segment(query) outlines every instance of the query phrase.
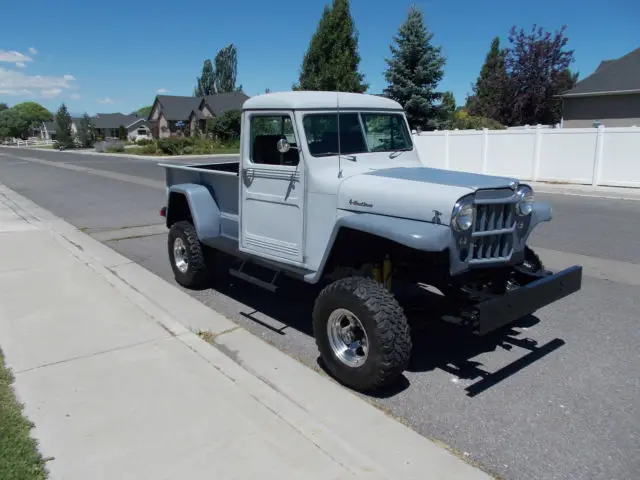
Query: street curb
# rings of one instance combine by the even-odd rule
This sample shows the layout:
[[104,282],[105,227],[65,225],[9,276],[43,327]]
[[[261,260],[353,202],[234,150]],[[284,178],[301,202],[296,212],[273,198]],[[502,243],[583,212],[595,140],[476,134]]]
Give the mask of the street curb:
[[[9,202],[24,220],[45,230],[58,242],[168,331],[262,404],[312,441],[320,448],[359,474],[368,472],[374,477],[426,480],[485,480],[494,478],[437,443],[421,435],[388,415],[356,394],[299,362],[208,307],[190,295],[81,231],[25,197],[0,184],[0,197]],[[197,331],[208,331],[208,342],[196,335]]]

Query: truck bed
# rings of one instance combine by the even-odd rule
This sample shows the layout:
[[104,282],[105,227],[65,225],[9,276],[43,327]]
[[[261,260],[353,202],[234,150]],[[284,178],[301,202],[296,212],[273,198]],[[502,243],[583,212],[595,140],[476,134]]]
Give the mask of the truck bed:
[[159,165],[165,169],[166,185],[167,189],[174,185],[181,184],[193,184],[205,186],[213,195],[221,214],[221,221],[222,237],[227,240],[237,242],[238,238],[239,188],[239,160],[234,162],[225,162],[187,165],[179,164],[163,163]]

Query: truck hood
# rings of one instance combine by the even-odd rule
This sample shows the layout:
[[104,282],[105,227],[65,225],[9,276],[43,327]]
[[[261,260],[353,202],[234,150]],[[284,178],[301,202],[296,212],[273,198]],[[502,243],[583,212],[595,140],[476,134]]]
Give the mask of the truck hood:
[[423,167],[398,167],[377,170],[354,175],[344,180],[339,188],[338,201],[340,209],[393,216],[437,223],[449,224],[453,207],[461,197],[481,189],[511,188],[518,183],[517,179]]

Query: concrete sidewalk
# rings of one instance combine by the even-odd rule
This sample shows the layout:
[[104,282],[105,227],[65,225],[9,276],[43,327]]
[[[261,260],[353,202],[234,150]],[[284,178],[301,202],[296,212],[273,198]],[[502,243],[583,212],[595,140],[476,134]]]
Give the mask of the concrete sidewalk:
[[[399,479],[476,480],[492,478],[440,446],[399,423],[358,396],[308,368],[219,315],[185,293],[0,184],[0,344],[15,375],[16,394],[25,405],[25,413],[36,425],[34,432],[44,456],[53,458],[47,463],[52,479],[244,479]],[[194,333],[196,329],[210,332],[211,345]]]

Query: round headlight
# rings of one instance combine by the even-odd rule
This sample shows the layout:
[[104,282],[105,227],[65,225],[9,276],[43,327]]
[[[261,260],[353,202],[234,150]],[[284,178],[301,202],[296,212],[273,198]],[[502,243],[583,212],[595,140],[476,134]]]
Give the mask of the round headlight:
[[466,203],[457,206],[454,211],[452,220],[452,224],[455,230],[460,231],[465,231],[471,228],[473,222],[473,218],[474,212],[473,205]]
[[532,190],[528,187],[522,187],[518,192],[519,200],[516,206],[516,210],[519,216],[524,216],[529,215],[533,210],[534,198],[534,194]]

